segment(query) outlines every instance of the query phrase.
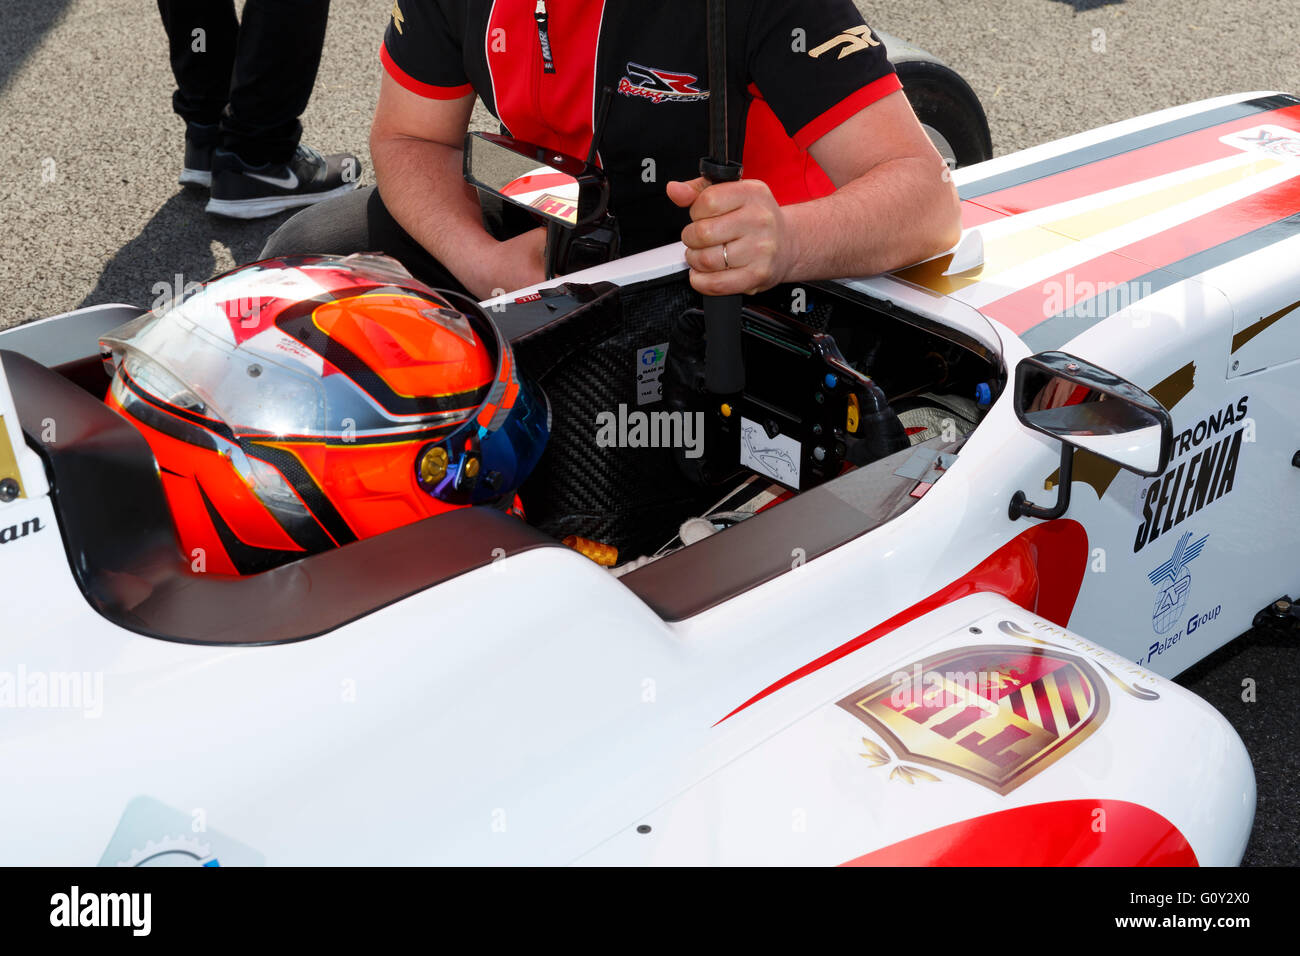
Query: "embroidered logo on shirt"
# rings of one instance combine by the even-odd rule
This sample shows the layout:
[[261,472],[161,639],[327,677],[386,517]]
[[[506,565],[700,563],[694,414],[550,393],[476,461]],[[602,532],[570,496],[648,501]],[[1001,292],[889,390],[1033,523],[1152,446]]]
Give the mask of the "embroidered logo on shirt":
[[809,55],[814,58],[818,58],[823,54],[840,47],[838,59],[842,59],[854,53],[880,45],[880,42],[871,36],[871,28],[864,23],[845,30],[827,42],[809,51]]
[[698,90],[695,86],[699,79],[696,75],[669,71],[648,67],[628,61],[626,75],[619,80],[618,91],[628,96],[645,98],[656,104],[669,101],[691,101],[708,99],[710,92]]

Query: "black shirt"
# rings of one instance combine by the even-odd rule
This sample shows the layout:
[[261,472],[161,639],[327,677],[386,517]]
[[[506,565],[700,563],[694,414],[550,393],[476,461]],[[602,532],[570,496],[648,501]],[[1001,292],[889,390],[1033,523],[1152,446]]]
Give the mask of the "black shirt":
[[[588,153],[600,89],[608,85],[615,90],[598,157],[611,182],[611,205],[622,225],[625,254],[678,240],[689,216],[666,199],[665,183],[698,177],[699,158],[709,153],[706,29],[704,0],[479,0],[396,0],[380,56],[390,75],[407,89],[424,96],[451,100],[476,92],[510,135],[582,158]],[[852,0],[731,0],[728,5],[728,101],[733,159],[744,159],[748,175],[761,175],[784,202],[811,197],[795,178],[804,174],[796,165],[808,146],[855,113],[900,87],[883,45],[865,25]],[[766,133],[746,144],[744,132],[759,127]]]

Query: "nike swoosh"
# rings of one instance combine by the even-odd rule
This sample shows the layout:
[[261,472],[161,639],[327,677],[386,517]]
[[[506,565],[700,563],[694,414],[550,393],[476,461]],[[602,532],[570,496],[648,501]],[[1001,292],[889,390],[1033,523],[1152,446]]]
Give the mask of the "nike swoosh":
[[284,176],[276,177],[246,171],[245,175],[274,186],[289,190],[293,190],[299,187],[299,181],[296,175],[292,170],[287,170]]

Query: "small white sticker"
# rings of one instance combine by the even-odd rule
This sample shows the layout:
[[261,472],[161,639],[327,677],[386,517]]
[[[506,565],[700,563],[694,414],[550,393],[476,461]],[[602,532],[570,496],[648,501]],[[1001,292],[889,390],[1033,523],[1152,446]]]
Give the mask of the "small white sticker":
[[668,343],[638,349],[636,380],[638,406],[659,401],[662,397],[661,376],[666,363]]
[[774,438],[768,436],[766,430],[758,423],[742,417],[740,459],[742,465],[794,489],[798,489],[800,478],[801,446],[799,442],[785,435],[778,435]]

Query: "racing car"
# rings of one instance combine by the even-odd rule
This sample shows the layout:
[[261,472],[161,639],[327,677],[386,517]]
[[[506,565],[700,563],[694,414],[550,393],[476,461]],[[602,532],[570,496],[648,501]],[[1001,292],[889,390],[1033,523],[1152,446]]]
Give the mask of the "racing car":
[[[6,817],[5,864],[195,865],[392,863],[1225,865],[1240,861],[1253,822],[1255,779],[1241,739],[1212,707],[1167,679],[1216,650],[1295,588],[1296,544],[1273,531],[1293,517],[1300,458],[1294,408],[1300,339],[1300,97],[1259,91],[1169,109],[956,170],[965,231],[954,250],[890,275],[788,284],[745,299],[739,318],[744,387],[722,405],[706,383],[707,343],[680,243],[629,256],[479,304],[551,402],[551,444],[523,491],[527,522],[492,508],[466,507],[243,577],[198,569],[180,547],[149,444],[108,404],[99,340],[142,313],[129,305],[86,308],[0,332],[0,693]],[[685,421],[703,421],[705,440],[694,449],[645,437]],[[581,538],[635,560],[611,571],[571,544]],[[746,513],[732,509],[735,488],[774,488]],[[527,146],[496,137],[472,148],[511,150],[546,167]],[[560,229],[585,215],[580,189]],[[687,522],[703,519],[711,533],[686,536]]]

